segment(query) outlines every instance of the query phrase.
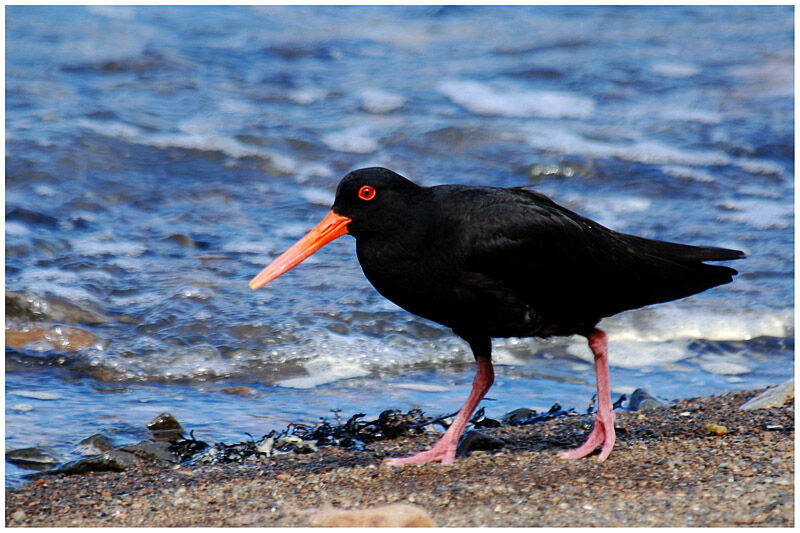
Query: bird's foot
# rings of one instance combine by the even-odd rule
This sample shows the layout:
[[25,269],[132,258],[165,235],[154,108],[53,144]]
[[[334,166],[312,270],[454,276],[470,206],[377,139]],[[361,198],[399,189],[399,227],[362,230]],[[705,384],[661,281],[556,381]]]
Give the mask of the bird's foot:
[[592,431],[586,441],[580,447],[561,454],[561,458],[568,459],[579,459],[585,457],[593,452],[598,447],[602,444],[602,448],[598,457],[598,462],[604,462],[611,452],[615,442],[614,418],[612,413],[611,419],[602,419],[599,417],[595,420],[595,424]]
[[443,464],[450,464],[454,462],[456,451],[456,444],[444,443],[442,438],[433,448],[413,455],[405,457],[389,458],[384,461],[391,466],[402,466],[408,464],[423,464],[431,462],[440,462]]

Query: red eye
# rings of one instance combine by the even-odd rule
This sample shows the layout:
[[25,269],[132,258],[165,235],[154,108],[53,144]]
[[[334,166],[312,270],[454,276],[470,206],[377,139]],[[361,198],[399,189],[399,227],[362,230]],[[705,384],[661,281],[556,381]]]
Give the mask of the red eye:
[[376,195],[376,191],[372,186],[365,185],[360,188],[358,193],[358,197],[363,200],[368,201],[372,200]]

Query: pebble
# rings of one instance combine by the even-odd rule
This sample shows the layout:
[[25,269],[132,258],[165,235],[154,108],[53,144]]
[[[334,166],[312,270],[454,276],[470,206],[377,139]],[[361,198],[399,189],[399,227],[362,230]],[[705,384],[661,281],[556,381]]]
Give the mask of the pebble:
[[718,435],[724,435],[728,433],[728,429],[727,427],[712,423],[704,425],[704,429],[708,432]]

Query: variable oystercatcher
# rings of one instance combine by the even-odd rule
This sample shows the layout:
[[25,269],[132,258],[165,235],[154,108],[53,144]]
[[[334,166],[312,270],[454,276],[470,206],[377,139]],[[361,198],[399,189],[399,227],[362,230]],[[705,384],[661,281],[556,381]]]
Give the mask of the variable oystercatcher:
[[631,309],[685,297],[731,281],[736,270],[703,262],[745,258],[742,251],[713,247],[700,247],[653,240],[616,232],[560,206],[542,194],[523,188],[501,188],[452,185],[422,187],[390,170],[377,167],[352,171],[339,183],[331,212],[312,230],[249,282],[255,290],[296,266],[327,243],[347,233],[355,237],[358,259],[367,278],[382,295],[410,312],[445,325],[469,343],[478,365],[471,393],[450,427],[432,449],[407,457],[390,459],[396,465],[437,461],[450,464],[454,459],[458,441],[474,410],[492,384],[491,341],[492,337],[546,337],[578,334],[586,337],[595,360],[598,406],[594,428],[583,445],[562,455],[569,459],[583,458],[602,445],[598,461],[606,460],[615,442],[614,417],[610,396],[606,334],[596,327],[600,319]]

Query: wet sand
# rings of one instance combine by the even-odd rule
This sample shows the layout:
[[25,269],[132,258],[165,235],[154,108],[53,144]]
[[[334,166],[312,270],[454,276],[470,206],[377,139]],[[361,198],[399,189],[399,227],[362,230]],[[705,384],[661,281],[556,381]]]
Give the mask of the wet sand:
[[794,526],[794,405],[742,412],[738,407],[757,392],[741,392],[689,400],[647,411],[617,413],[617,444],[608,461],[599,465],[593,457],[574,462],[560,459],[557,452],[580,444],[591,425],[591,417],[568,417],[528,426],[485,429],[480,431],[506,442],[500,450],[457,457],[453,465],[434,464],[396,468],[381,464],[382,458],[419,451],[436,440],[429,435],[372,443],[363,451],[323,448],[311,454],[272,458],[248,465],[143,467],[128,472],[46,477],[6,492],[6,526],[306,526],[319,522],[320,511],[335,509],[362,509],[389,504],[405,503],[417,506],[438,526]]

